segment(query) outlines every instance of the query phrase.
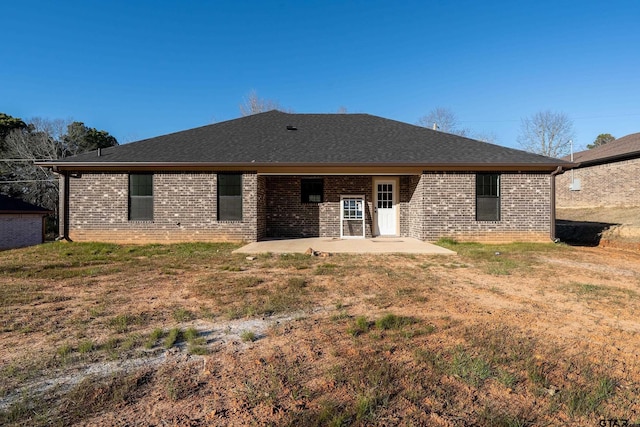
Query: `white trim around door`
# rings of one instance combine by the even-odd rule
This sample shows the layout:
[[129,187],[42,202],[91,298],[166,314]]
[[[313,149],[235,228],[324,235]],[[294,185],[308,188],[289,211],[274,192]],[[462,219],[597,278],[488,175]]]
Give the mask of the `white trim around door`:
[[398,205],[399,178],[385,177],[383,178],[374,178],[373,183],[374,227],[376,235],[381,236],[399,236],[399,203]]

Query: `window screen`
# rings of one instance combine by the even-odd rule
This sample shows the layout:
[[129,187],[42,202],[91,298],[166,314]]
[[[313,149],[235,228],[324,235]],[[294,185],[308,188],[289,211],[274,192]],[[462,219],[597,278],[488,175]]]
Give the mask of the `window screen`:
[[342,202],[343,202],[343,219],[348,220],[361,220],[363,217],[363,199],[359,198],[344,198]]
[[242,174],[218,174],[217,184],[218,202],[218,221],[242,221]]
[[323,179],[301,179],[301,203],[323,203]]
[[500,174],[476,174],[476,219],[479,221],[500,221]]
[[153,174],[129,174],[129,220],[139,220],[148,221],[153,220]]

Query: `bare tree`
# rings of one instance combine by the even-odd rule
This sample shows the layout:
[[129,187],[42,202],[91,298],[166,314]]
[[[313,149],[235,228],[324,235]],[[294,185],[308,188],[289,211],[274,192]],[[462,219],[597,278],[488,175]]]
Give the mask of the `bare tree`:
[[[10,183],[3,183],[3,190],[26,201],[52,210],[57,212],[58,189],[57,180],[53,172],[33,164],[33,160],[54,160],[60,158],[64,152],[61,148],[58,140],[54,139],[48,132],[31,130],[14,130],[7,135],[5,155],[11,160],[7,162],[6,169]],[[39,122],[34,127],[44,128],[40,126],[45,122]],[[46,124],[53,126],[53,122]]]
[[45,134],[55,141],[60,141],[64,136],[68,127],[74,120],[70,118],[66,119],[50,119],[39,117],[34,117],[28,120],[28,127],[32,132]]
[[427,114],[418,120],[417,124],[424,127],[431,128],[444,132],[454,134],[461,136],[469,136],[469,129],[459,128],[459,125],[457,116],[451,109],[444,107],[436,107]]
[[292,112],[292,110],[286,109],[280,106],[278,102],[271,100],[260,98],[255,90],[253,90],[244,98],[243,102],[239,106],[241,114],[243,117],[247,116],[272,110],[277,110],[285,112]]
[[567,154],[570,148],[570,142],[574,134],[572,121],[565,113],[559,112],[553,112],[548,110],[539,112],[530,117],[522,119],[518,141],[523,149],[530,152],[551,157],[560,157]]
[[469,135],[468,134],[469,137],[483,142],[491,143],[495,144],[498,139],[498,138],[495,132],[491,131],[482,131],[478,132],[474,131]]
[[34,165],[34,161],[55,160],[98,148],[103,148],[118,145],[117,140],[107,132],[87,127],[82,123],[58,119],[52,120],[35,117],[25,127],[12,129],[7,135],[2,156],[2,173],[0,179],[0,191],[30,203],[50,209],[55,213],[53,222],[48,222],[52,230],[56,230],[55,220],[58,216],[58,201],[59,193],[57,176],[49,169]]

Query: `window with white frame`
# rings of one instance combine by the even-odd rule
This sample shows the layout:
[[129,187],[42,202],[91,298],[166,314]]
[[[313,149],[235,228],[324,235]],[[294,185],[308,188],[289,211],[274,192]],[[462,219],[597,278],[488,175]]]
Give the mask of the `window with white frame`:
[[362,198],[343,198],[343,219],[348,220],[361,220],[363,217],[363,203]]

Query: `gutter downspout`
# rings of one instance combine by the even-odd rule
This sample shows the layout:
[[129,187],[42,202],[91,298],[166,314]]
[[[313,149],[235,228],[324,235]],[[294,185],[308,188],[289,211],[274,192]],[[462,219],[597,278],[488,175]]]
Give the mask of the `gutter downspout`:
[[557,175],[564,172],[562,166],[558,166],[556,170],[551,173],[550,192],[550,205],[551,209],[550,216],[550,237],[551,241],[556,242],[556,184],[555,179]]
[[58,223],[59,231],[59,235],[58,240],[71,241],[68,234],[69,226],[68,228],[69,220],[69,183],[70,173],[66,171],[60,171],[54,166],[53,171],[59,174],[60,178],[62,181],[60,198],[59,199],[59,225]]

